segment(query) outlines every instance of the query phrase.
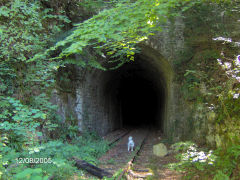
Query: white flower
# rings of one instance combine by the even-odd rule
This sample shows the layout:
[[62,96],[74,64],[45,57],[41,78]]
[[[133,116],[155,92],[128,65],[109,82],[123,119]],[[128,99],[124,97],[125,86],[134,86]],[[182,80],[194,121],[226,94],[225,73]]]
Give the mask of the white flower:
[[234,94],[233,97],[234,99],[238,99],[239,95],[240,94]]

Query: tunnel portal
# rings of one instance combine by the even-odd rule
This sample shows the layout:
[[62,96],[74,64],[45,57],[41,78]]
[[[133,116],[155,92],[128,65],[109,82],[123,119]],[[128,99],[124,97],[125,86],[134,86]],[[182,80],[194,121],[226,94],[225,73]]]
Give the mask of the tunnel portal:
[[[75,88],[74,91],[76,93],[68,94],[64,91],[61,95],[64,102],[60,106],[60,110],[64,109],[61,114],[63,118],[75,116],[77,120],[79,131],[92,130],[96,132],[100,135],[104,135],[112,131],[120,128],[129,126],[134,127],[147,127],[151,126],[163,131],[163,133],[167,132],[168,127],[171,122],[169,121],[172,110],[171,103],[173,100],[172,93],[172,83],[173,71],[169,62],[165,59],[155,50],[148,46],[143,46],[141,52],[135,56],[135,60],[124,64],[124,65],[117,69],[109,71],[103,71],[98,69],[88,68],[90,69],[74,66],[70,66],[69,69],[64,69],[68,74],[72,74],[71,80],[64,84],[60,83],[61,87],[65,87],[66,91]],[[59,71],[59,76],[61,76],[62,71]]]
[[111,121],[119,121],[113,124],[119,124],[114,128],[127,127],[156,127],[159,129],[163,130],[164,115],[165,111],[166,94],[166,90],[164,78],[157,70],[155,66],[154,68],[146,59],[142,59],[141,55],[135,58],[135,61],[127,63],[118,69],[114,71],[108,72],[106,79],[104,96],[107,102],[111,101],[111,109],[114,109],[115,118]]

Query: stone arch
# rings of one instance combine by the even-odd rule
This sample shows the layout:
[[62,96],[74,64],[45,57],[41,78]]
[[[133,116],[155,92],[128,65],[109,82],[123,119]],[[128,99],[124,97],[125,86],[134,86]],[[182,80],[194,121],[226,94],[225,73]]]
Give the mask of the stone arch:
[[[103,71],[96,69],[87,70],[79,69],[79,73],[78,76],[82,76],[84,71],[84,78],[82,78],[77,82],[76,93],[76,99],[75,110],[78,121],[79,130],[90,129],[97,131],[101,136],[108,132],[126,125],[132,119],[125,120],[127,115],[122,112],[127,110],[121,103],[121,101],[127,101],[132,98],[124,91],[128,88],[124,86],[130,86],[134,89],[131,85],[132,83],[139,87],[146,90],[147,94],[142,91],[134,99],[139,102],[135,104],[141,111],[141,106],[138,106],[140,104],[146,108],[152,103],[147,98],[157,99],[156,106],[159,106],[154,111],[155,115],[151,115],[151,108],[155,108],[155,106],[151,106],[143,117],[147,117],[147,112],[154,121],[149,121],[150,125],[152,123],[157,127],[167,134],[170,125],[172,97],[172,89],[173,69],[170,63],[154,49],[146,45],[138,45],[142,48],[141,53],[137,54],[134,62],[127,63],[118,69],[110,71]],[[143,99],[148,105],[145,106],[144,102],[138,101],[138,96]],[[135,109],[135,115],[137,115],[138,109]],[[124,84],[124,80],[129,82]],[[141,118],[141,116],[136,116],[136,118]],[[124,96],[128,96],[130,98],[125,98]],[[137,121],[132,121],[134,122],[138,125]],[[117,92],[122,90],[122,92]],[[129,91],[130,94],[131,89]]]

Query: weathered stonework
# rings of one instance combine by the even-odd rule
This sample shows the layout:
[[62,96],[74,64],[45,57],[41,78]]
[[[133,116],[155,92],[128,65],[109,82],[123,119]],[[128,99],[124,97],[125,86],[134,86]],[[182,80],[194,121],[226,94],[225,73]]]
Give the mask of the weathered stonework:
[[[183,36],[184,24],[181,18],[177,18],[175,22],[171,23],[169,22],[164,28],[162,32],[157,34],[146,42],[140,45],[142,50],[140,56],[141,62],[138,63],[149,71],[153,71],[151,77],[158,87],[162,88],[164,92],[165,98],[164,106],[161,114],[159,114],[159,121],[163,118],[163,122],[159,122],[159,126],[167,136],[171,136],[175,139],[177,139],[185,133],[184,119],[189,114],[187,108],[182,108],[181,108],[183,104],[178,92],[180,85],[174,81],[174,70],[173,59],[175,59],[180,51],[184,48],[184,38]],[[74,94],[75,94],[75,99],[71,99],[71,103],[65,103],[58,99],[59,113],[64,118],[66,109],[71,109],[75,112],[75,116],[78,122],[79,129],[80,131],[87,130],[95,130],[101,135],[118,128],[122,127],[121,110],[117,108],[118,102],[111,89],[115,89],[111,86],[119,86],[113,82],[118,80],[113,78],[118,74],[113,71],[106,72],[95,69],[83,69],[79,67],[76,67],[76,79],[73,83],[77,84]],[[177,123],[182,124],[180,127]],[[184,112],[180,110],[184,109]]]

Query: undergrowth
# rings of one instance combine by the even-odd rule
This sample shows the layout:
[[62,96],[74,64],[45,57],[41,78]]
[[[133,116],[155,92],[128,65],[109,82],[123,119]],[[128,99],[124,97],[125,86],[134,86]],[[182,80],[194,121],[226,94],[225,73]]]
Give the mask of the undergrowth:
[[[80,177],[84,175],[83,171],[79,170],[74,166],[74,162],[70,160],[73,156],[80,159],[85,160],[90,163],[97,165],[99,163],[97,159],[104,153],[108,150],[108,146],[106,141],[104,141],[94,133],[84,133],[83,135],[76,138],[72,140],[71,144],[60,140],[53,141],[49,141],[40,145],[35,146],[26,148],[22,151],[17,151],[5,145],[0,147],[0,149],[2,156],[0,156],[0,177],[3,179],[22,179],[26,180],[35,179],[33,180],[42,179],[47,179],[51,178],[56,179],[70,179],[74,176]],[[37,158],[44,158],[48,159],[41,163],[36,161]],[[30,158],[33,158],[32,164]]]
[[239,174],[240,166],[240,145],[233,145],[225,151],[219,148],[215,150],[209,150],[202,148],[200,148],[195,144],[189,141],[185,142],[179,142],[171,146],[177,153],[176,158],[180,161],[176,163],[168,164],[169,168],[179,171],[185,174],[184,178],[187,179],[199,178],[204,179],[222,180],[226,180],[231,179],[236,180],[240,178],[240,172]]

